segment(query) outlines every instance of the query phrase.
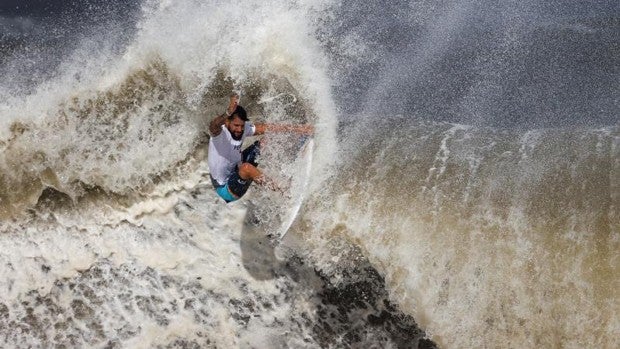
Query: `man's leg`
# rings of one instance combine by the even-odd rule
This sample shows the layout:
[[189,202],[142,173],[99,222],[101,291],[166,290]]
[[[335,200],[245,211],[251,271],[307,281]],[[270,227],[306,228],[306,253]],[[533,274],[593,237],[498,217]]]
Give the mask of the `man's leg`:
[[240,197],[244,194],[250,186],[251,182],[255,182],[260,185],[264,186],[268,189],[281,192],[282,190],[278,184],[273,180],[265,175],[257,168],[249,163],[242,163],[237,172],[233,177],[237,177],[237,180],[233,183],[229,182],[229,187],[232,193]]
[[238,168],[238,173],[240,178],[244,180],[250,180],[255,181],[259,184],[262,184],[263,178],[262,172],[254,165],[247,162],[243,162]]
[[253,181],[255,181],[259,184],[262,184],[264,181],[264,177],[260,171],[256,167],[249,163],[242,163],[229,178],[226,186],[228,191],[238,199],[244,195],[247,191]]
[[255,182],[260,185],[264,185],[271,190],[281,190],[277,184],[272,180],[268,178],[257,168],[258,164],[258,159],[260,155],[261,141],[257,140],[242,152],[242,164],[237,167],[235,172],[228,181],[228,190],[237,197],[243,196],[247,191],[252,182]]

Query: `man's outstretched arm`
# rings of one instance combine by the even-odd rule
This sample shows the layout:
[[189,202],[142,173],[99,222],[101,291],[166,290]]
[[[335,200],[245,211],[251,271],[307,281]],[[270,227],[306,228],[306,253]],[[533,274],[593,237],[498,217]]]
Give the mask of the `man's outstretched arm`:
[[264,134],[268,132],[296,133],[302,135],[312,135],[314,131],[314,127],[312,125],[308,124],[295,125],[291,124],[269,124],[266,123],[262,124],[255,124],[255,135],[259,135]]

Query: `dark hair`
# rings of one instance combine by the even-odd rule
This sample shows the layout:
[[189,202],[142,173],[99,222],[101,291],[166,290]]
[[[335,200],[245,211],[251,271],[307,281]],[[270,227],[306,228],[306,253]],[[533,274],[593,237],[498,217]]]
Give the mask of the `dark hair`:
[[235,115],[245,122],[249,121],[246,110],[241,106],[238,105],[235,110],[228,118],[230,120],[234,120],[232,119],[236,116]]

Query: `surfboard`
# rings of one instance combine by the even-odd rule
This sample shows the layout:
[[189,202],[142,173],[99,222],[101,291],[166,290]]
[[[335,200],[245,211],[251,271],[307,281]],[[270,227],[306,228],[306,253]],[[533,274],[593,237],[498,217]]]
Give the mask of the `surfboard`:
[[249,200],[247,213],[248,223],[252,225],[252,229],[263,232],[273,244],[279,244],[294,225],[308,195],[308,189],[312,176],[312,162],[314,146],[314,141],[311,137],[295,135],[277,135],[270,137],[268,146],[269,152],[261,152],[261,164],[265,172],[278,184],[279,190],[272,190],[265,188],[261,190],[254,190],[247,195]]
[[298,215],[306,196],[307,191],[311,176],[312,158],[314,143],[313,138],[307,138],[301,146],[293,168],[293,175],[291,179],[291,184],[286,195],[290,198],[284,207],[285,211],[281,217],[281,224],[278,235],[281,240],[290,229]]

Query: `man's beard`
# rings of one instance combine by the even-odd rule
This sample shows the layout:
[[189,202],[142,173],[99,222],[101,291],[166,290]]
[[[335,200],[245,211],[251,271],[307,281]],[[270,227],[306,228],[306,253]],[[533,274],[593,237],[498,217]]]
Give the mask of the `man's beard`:
[[234,132],[228,128],[229,131],[231,135],[234,140],[238,141],[242,139],[243,133],[241,132],[237,137]]

